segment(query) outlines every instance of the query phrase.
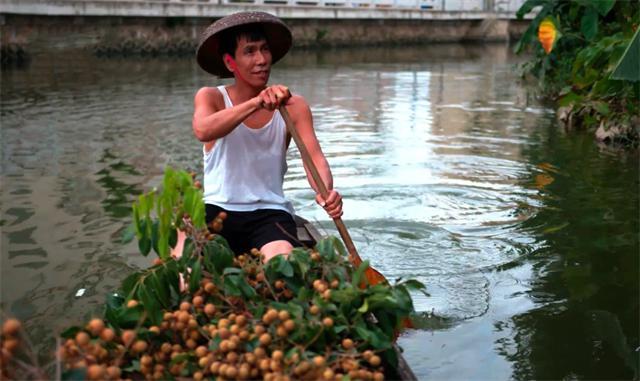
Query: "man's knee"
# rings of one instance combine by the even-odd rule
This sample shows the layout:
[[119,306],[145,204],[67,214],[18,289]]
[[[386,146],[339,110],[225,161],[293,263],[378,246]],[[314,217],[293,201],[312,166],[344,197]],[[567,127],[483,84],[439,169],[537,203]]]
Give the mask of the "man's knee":
[[264,255],[264,261],[266,262],[277,255],[284,255],[286,256],[292,251],[293,247],[291,243],[285,240],[278,240],[267,243],[260,248],[260,252]]

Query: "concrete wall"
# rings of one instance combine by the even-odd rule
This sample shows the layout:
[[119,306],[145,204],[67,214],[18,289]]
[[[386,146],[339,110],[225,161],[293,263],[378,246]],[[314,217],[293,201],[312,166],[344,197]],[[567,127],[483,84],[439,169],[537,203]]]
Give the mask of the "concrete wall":
[[[108,53],[150,53],[154,54],[192,52],[200,33],[212,20],[208,18],[167,18],[60,16],[5,15],[0,16],[1,45],[19,45],[28,50],[57,47],[64,48],[70,47],[89,48]],[[294,18],[285,20],[293,30],[295,47],[379,45],[395,45],[413,43],[477,41],[507,41],[518,37],[526,26],[526,21],[503,20],[499,19],[471,20],[405,20],[337,19],[331,20]]]

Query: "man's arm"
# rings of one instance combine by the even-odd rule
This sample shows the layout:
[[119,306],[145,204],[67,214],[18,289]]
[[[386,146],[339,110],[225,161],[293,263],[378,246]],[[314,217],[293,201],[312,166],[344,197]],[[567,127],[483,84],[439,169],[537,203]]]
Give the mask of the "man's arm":
[[212,142],[227,135],[245,119],[250,115],[261,107],[261,100],[258,96],[247,101],[228,109],[224,107],[224,100],[222,95],[218,89],[205,87],[200,89],[195,95],[194,104],[194,113],[192,121],[193,132],[197,139],[203,142]]
[[288,89],[284,86],[280,85],[273,85],[264,89],[256,96],[231,108],[225,108],[223,96],[217,88],[202,87],[196,94],[194,101],[194,113],[192,123],[192,127],[195,135],[198,140],[211,144],[217,139],[224,137],[254,112],[263,108],[270,110],[274,110],[282,103],[288,101],[289,97]]
[[329,193],[327,198],[323,199],[319,193],[319,189],[305,163],[304,166],[309,183],[316,193],[316,201],[326,210],[330,217],[335,218],[342,216],[342,199],[339,193],[333,189],[333,177],[328,163],[322,151],[314,130],[311,110],[303,97],[294,94],[287,105],[287,109],[291,116],[295,126],[313,161]]

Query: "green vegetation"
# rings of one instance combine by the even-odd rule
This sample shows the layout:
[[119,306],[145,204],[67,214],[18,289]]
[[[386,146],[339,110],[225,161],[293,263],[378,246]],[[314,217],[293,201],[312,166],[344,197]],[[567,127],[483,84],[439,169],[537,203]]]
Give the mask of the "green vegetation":
[[[639,140],[640,80],[637,76],[638,56],[638,26],[640,22],[639,3],[634,1],[596,0],[527,0],[517,12],[519,18],[536,9],[538,13],[516,46],[516,54],[528,47],[533,50],[533,58],[522,66],[523,75],[537,79],[542,95],[554,101],[558,107],[558,117],[570,128],[582,128],[595,130],[597,138],[604,141],[618,141],[637,145]],[[542,48],[541,43],[553,43],[548,53]],[[555,29],[553,41],[548,41],[550,29]],[[544,27],[539,31],[541,23]],[[632,44],[635,35],[636,42]]]
[[[226,216],[223,212],[206,227],[202,194],[198,182],[185,172],[166,169],[162,191],[154,190],[140,196],[133,208],[133,225],[125,234],[125,241],[137,237],[141,253],[146,256],[153,250],[158,256],[151,267],[134,273],[125,278],[119,291],[108,295],[103,318],[94,318],[83,326],[71,327],[61,334],[63,341],[58,349],[59,373],[55,379],[126,379],[169,380],[178,378],[232,380],[262,379],[267,380],[380,380],[393,375],[397,362],[397,353],[393,344],[404,320],[415,313],[409,290],[424,291],[424,285],[414,280],[398,281],[394,284],[367,285],[364,273],[368,265],[366,261],[355,270],[348,261],[346,252],[338,239],[331,237],[318,242],[314,249],[296,248],[288,257],[278,256],[265,263],[258,249],[236,257],[218,233]],[[34,371],[10,362],[22,357],[18,338],[19,322],[10,319],[4,326],[3,340],[12,343],[2,363],[2,375],[12,379],[28,378]],[[176,245],[177,230],[185,231],[187,237],[182,255],[176,259],[169,252]]]

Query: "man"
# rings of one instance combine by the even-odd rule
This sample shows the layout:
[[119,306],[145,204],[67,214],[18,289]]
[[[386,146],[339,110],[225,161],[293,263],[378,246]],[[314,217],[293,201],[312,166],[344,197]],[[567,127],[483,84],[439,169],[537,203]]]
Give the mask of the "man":
[[299,95],[291,95],[286,86],[268,84],[272,64],[281,59],[291,47],[292,37],[289,28],[277,17],[261,12],[241,12],[223,18],[215,22],[204,32],[197,50],[197,61],[202,69],[221,78],[234,77],[233,85],[201,88],[195,96],[192,127],[195,135],[203,144],[204,166],[204,198],[206,206],[206,218],[208,223],[223,211],[227,214],[221,234],[229,243],[233,251],[239,254],[257,247],[264,256],[265,261],[279,254],[287,254],[298,245],[292,205],[284,197],[282,184],[286,170],[286,152],[291,139],[277,107],[284,105],[330,192],[326,200],[322,198],[308,170],[305,166],[310,185],[316,192],[316,200],[333,219],[342,216],[342,200],[340,194],[334,190],[331,172],[314,132],[311,111],[305,99]]

